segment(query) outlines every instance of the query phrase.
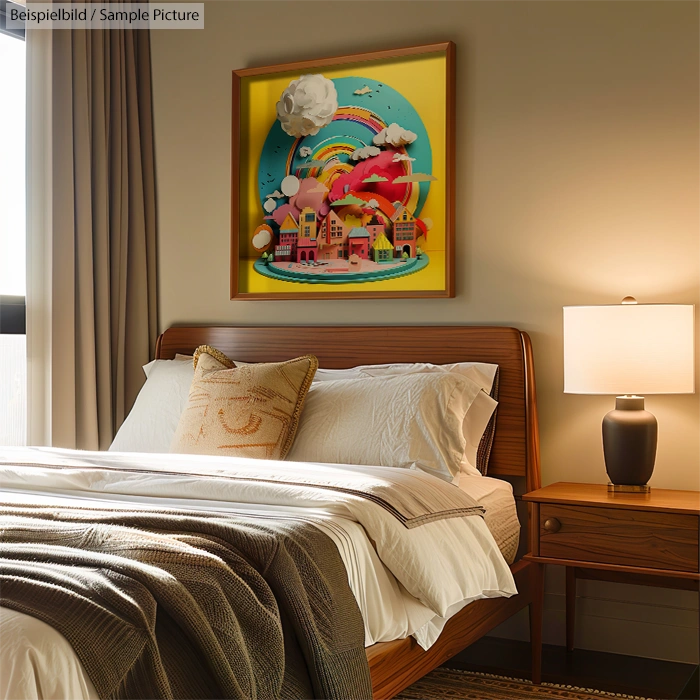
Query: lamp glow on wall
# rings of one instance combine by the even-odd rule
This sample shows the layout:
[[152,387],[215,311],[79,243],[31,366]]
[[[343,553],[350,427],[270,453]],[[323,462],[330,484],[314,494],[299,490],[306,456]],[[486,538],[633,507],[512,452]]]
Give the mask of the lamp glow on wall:
[[644,394],[694,393],[694,307],[690,305],[664,304],[638,304],[633,297],[627,297],[618,305],[564,307],[564,392],[576,394],[608,394],[617,396],[615,408],[604,417],[602,430],[605,461],[611,491],[650,491],[647,483],[653,472],[657,442],[657,422],[655,416],[644,409]]

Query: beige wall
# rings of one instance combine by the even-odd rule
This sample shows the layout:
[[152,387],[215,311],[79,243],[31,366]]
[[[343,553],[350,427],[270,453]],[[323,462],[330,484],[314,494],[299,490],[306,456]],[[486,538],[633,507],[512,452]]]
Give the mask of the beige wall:
[[[275,2],[207,2],[204,31],[162,31],[152,33],[160,242],[160,323],[301,324],[321,318],[340,324],[384,323],[390,317],[398,323],[514,325],[531,333],[535,352],[541,427],[543,484],[561,480],[602,482],[605,478],[600,442],[600,422],[613,398],[562,395],[562,305],[614,303],[630,293],[643,302],[700,303],[698,3],[687,2],[393,2]],[[457,296],[453,300],[261,302],[229,301],[228,289],[231,69],[342,53],[448,40],[457,44]],[[658,590],[582,583],[582,641],[586,646],[686,660],[697,659],[697,595],[666,597],[664,610],[649,605],[662,599]],[[700,489],[699,394],[647,398],[647,407],[659,417],[659,448],[653,487]],[[560,644],[561,586],[555,574],[548,597],[548,635]]]

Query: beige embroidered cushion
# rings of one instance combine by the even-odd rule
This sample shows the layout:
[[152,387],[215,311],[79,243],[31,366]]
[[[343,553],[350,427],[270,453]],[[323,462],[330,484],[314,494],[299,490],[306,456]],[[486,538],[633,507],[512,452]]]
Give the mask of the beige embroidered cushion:
[[263,363],[231,367],[233,363],[217,351],[204,346],[195,353],[195,371],[189,393],[188,402],[181,416],[170,452],[235,456],[274,459],[284,459],[294,440],[304,400],[318,366],[317,358],[310,355],[279,363]]

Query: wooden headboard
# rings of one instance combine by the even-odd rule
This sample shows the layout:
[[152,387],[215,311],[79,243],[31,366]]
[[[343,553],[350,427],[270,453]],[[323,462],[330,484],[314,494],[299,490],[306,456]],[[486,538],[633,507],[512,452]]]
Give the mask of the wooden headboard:
[[489,463],[489,476],[525,477],[527,491],[540,488],[540,469],[538,427],[532,351],[529,335],[514,328],[468,326],[356,327],[269,327],[186,326],[169,328],[157,339],[156,359],[173,359],[176,353],[191,354],[200,345],[207,344],[217,348],[233,359],[248,362],[269,362],[286,360],[299,355],[311,353],[317,356],[321,367],[332,369],[341,369],[363,364],[380,364],[400,362],[426,362],[441,364],[468,361],[478,361],[498,364],[500,369],[499,403],[494,444]]

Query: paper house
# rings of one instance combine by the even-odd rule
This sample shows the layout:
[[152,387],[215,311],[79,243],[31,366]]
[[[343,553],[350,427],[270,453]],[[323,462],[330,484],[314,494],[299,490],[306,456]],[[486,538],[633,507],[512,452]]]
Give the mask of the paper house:
[[399,203],[395,203],[396,211],[391,217],[394,232],[393,237],[393,241],[396,257],[401,257],[405,251],[411,259],[416,257],[416,241],[421,232],[417,225],[415,218],[406,207]]
[[348,229],[340,217],[332,210],[322,221],[318,231],[318,239],[319,259],[329,260],[332,259],[347,259],[348,255],[348,248],[347,239]]
[[392,263],[394,258],[394,247],[383,232],[378,235],[372,246],[374,262],[381,264]]
[[317,222],[315,210],[311,207],[305,207],[300,214],[298,232],[299,238],[311,238],[316,239],[317,235]]
[[348,236],[349,252],[350,256],[355,255],[362,259],[369,260],[370,239],[370,235],[366,228],[362,227],[355,227],[349,232]]
[[370,246],[373,246],[375,242],[380,235],[384,235],[386,231],[384,223],[376,216],[373,216],[372,218],[366,226],[366,228],[370,235]]
[[290,212],[285,218],[280,228],[279,235],[279,244],[275,246],[274,255],[276,261],[290,261],[296,258],[296,253],[298,233],[299,226],[293,215]]

